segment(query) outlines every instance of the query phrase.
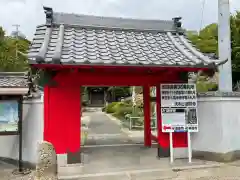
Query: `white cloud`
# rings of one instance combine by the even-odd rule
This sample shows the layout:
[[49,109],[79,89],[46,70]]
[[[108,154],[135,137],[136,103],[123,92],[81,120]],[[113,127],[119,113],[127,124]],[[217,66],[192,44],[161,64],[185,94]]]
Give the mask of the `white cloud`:
[[[202,0],[147,0],[149,1],[143,0],[67,0],[69,1],[61,0],[0,0],[0,26],[3,26],[9,33],[14,30],[13,24],[21,24],[20,30],[30,39],[33,35],[37,25],[45,23],[45,15],[42,8],[43,5],[52,7],[55,11],[72,13],[97,15],[106,16],[115,16],[150,19],[170,19],[176,16],[183,16],[183,24],[185,28],[198,30],[200,28],[201,14]],[[217,0],[206,0],[206,3],[204,11],[204,25],[217,21],[217,7],[218,5]],[[234,11],[240,8],[240,0],[231,0],[231,10]]]

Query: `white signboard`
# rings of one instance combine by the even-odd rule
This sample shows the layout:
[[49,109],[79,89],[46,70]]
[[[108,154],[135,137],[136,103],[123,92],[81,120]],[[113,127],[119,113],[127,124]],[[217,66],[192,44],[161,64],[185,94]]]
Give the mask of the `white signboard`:
[[162,124],[162,131],[165,132],[198,132],[197,109],[197,102],[196,85],[194,84],[162,84],[161,87],[161,102]]
[[18,102],[16,101],[2,101],[1,99],[0,104],[0,132],[17,132],[18,130],[18,123],[19,119],[18,112],[19,114],[18,107]]

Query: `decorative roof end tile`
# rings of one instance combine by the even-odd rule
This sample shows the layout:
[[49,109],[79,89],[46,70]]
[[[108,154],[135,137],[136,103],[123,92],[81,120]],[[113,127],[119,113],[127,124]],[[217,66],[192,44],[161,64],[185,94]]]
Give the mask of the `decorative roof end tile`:
[[181,28],[182,26],[182,22],[180,20],[183,18],[181,17],[175,17],[171,19],[175,22],[174,23],[175,27],[177,28]]
[[53,21],[53,9],[49,7],[45,7],[45,5],[43,8],[45,12],[46,16],[46,24],[47,26],[51,26]]

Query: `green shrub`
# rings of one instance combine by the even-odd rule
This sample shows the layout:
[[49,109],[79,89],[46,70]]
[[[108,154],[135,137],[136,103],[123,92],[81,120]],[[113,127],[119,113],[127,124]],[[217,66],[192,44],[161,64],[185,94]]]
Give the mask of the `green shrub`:
[[128,107],[122,106],[120,107],[118,107],[120,108],[116,110],[115,114],[119,117],[120,117],[124,118],[127,114],[131,114],[132,112],[132,107]]
[[113,113],[114,116],[120,119],[125,119],[125,117],[128,113],[131,116],[136,116],[138,117],[143,116],[143,113],[140,108],[136,107],[135,112],[131,104],[130,103],[122,102],[112,102],[114,103],[110,103],[110,104],[101,110],[105,111],[104,110],[108,113]]
[[132,105],[132,100],[130,99],[123,101],[127,104]]
[[131,105],[124,102],[120,102],[116,103],[113,107],[113,111],[116,112],[121,108],[124,107],[131,107]]
[[113,108],[118,102],[113,102],[109,104],[105,107],[106,114],[107,113],[114,113],[115,112]]

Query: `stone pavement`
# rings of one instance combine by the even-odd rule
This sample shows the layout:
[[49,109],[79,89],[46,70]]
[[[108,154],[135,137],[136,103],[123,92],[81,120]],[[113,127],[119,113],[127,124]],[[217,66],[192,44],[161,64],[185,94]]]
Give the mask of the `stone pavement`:
[[[225,164],[220,167],[208,168],[191,169],[177,170],[165,169],[157,171],[153,169],[153,171],[147,171],[149,170],[141,171],[133,170],[127,171],[117,172],[119,173],[114,172],[97,174],[92,176],[88,174],[84,176],[76,178],[66,178],[62,180],[66,180],[68,179],[77,180],[131,180],[162,180],[166,179],[173,180],[240,180],[240,167],[229,164]],[[1,180],[30,180],[33,174],[29,174],[24,176],[18,175],[16,176],[12,175],[13,168],[3,170],[1,165],[0,174]]]
[[198,170],[186,170],[181,172],[177,172],[177,177],[172,179],[179,180],[191,179],[202,180],[240,180],[240,167],[233,166],[229,165],[224,165],[224,166],[217,168],[210,168]]
[[[111,179],[118,180],[131,180],[171,179],[175,180],[196,179],[202,180],[206,179],[220,179],[224,180],[231,179],[240,179],[240,162],[237,162],[229,164],[223,164],[212,162],[197,160],[193,160],[193,164],[189,165],[186,160],[179,159],[175,160],[173,166],[169,162],[169,158],[156,159],[157,151],[155,148],[144,148],[143,145],[136,143],[135,138],[130,137],[124,133],[118,123],[111,121],[104,113],[96,111],[98,112],[87,113],[83,113],[87,116],[89,116],[89,133],[93,138],[92,140],[88,140],[88,144],[82,149],[83,157],[83,166],[79,168],[80,175],[79,174],[72,174],[69,176],[58,177],[61,179],[86,180],[104,179],[105,180]],[[12,172],[15,167],[2,163],[0,163],[0,180],[29,180],[32,174],[24,176],[16,176],[12,175]]]
[[93,113],[89,113],[90,117],[90,121],[89,125],[90,133],[99,134],[118,134],[122,133],[121,131],[121,127],[119,126],[108,118],[105,114],[106,113],[100,112],[91,112]]
[[[127,128],[121,127],[121,124],[120,120],[110,114],[105,114],[105,117],[106,115],[109,119],[110,120],[122,128],[121,129],[121,131],[124,133],[128,135],[128,137],[133,138],[138,138],[138,137],[142,138],[143,141],[144,131],[142,130],[130,130]],[[157,135],[157,131],[156,130],[152,130],[152,133],[153,135]]]
[[95,111],[97,112],[86,112],[85,111],[84,116],[88,116],[90,120],[88,124],[88,137],[85,146],[102,145],[122,144],[128,143],[132,143],[130,138],[129,140],[127,134],[122,132],[121,128],[122,127],[107,117],[104,112],[99,111]]
[[214,167],[219,166],[222,164],[212,162],[197,160],[193,160],[193,164],[188,164],[187,160],[183,160],[177,159],[173,165],[170,165],[169,158],[162,158],[160,159],[156,158],[157,153],[155,148],[144,148],[143,145],[126,145],[122,146],[112,146],[92,147],[84,148],[82,152],[86,155],[84,159],[84,165],[81,170],[82,174],[81,179],[106,179],[110,178],[115,179],[129,179],[129,175],[133,179],[138,179],[141,177],[145,177],[146,180],[150,178],[161,178],[165,179],[171,177],[177,177],[177,172],[172,171],[172,169],[178,170],[180,169],[184,169]]

